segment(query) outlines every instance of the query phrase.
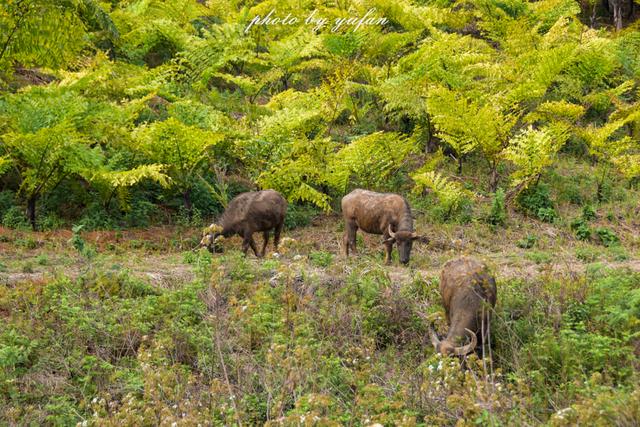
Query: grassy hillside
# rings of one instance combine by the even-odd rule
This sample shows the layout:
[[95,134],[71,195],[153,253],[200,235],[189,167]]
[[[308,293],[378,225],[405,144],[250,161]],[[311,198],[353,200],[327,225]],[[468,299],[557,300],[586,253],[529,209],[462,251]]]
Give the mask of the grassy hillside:
[[[505,228],[478,221],[463,224],[439,223],[417,209],[417,228],[431,237],[429,245],[415,245],[410,266],[384,266],[379,236],[359,237],[360,256],[346,260],[338,256],[343,226],[338,216],[315,215],[308,226],[287,230],[279,256],[270,251],[264,260],[241,256],[239,238],[228,239],[224,256],[190,251],[199,241],[199,228],[157,227],[146,230],[37,232],[1,230],[0,315],[5,326],[0,337],[0,361],[3,367],[0,412],[8,424],[72,424],[85,421],[99,425],[185,424],[362,425],[435,425],[470,424],[632,425],[638,420],[640,343],[638,335],[640,276],[638,214],[616,210],[622,201],[598,207],[588,227],[608,230],[621,241],[607,246],[598,238],[578,240],[568,223],[583,210],[566,202],[557,206],[560,218],[550,225],[512,211]],[[461,360],[436,355],[428,339],[428,326],[445,333],[446,325],[438,291],[438,275],[443,262],[461,254],[471,254],[487,261],[498,280],[498,302],[492,327],[491,358]]]

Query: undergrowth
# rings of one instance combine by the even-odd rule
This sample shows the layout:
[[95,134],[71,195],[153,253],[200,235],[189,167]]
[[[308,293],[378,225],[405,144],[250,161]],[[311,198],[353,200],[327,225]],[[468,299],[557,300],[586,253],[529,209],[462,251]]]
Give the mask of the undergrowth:
[[391,281],[385,269],[356,258],[344,274],[317,275],[318,268],[333,269],[333,259],[322,252],[291,260],[268,259],[254,264],[234,250],[215,258],[205,251],[185,254],[185,261],[195,266],[196,281],[171,289],[152,286],[124,271],[90,270],[74,280],[60,276],[42,283],[24,283],[0,288],[0,314],[5,325],[0,335],[0,423],[66,425],[84,421],[98,425],[150,425],[158,422],[215,425],[306,425],[307,421],[324,425],[455,425],[589,424],[626,425],[638,417],[639,389],[637,345],[640,339],[640,274],[593,267],[584,277],[500,281],[498,301],[492,324],[492,357],[480,361],[474,356],[465,361],[436,355],[428,340],[428,327],[446,330],[436,278],[415,274],[404,284]]

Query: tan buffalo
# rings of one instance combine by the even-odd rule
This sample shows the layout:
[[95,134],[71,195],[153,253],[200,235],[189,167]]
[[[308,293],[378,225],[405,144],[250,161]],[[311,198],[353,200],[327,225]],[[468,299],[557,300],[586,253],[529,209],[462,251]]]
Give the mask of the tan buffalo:
[[[496,303],[496,295],[497,291],[494,277],[490,274],[486,265],[478,260],[468,257],[463,257],[446,262],[443,268],[440,277],[440,290],[449,328],[446,338],[441,341],[432,330],[432,343],[437,351],[443,354],[465,355],[474,350],[477,345],[480,349],[489,335],[490,314]],[[469,344],[459,345],[469,339]]]
[[393,244],[397,244],[400,261],[404,264],[409,262],[413,242],[421,237],[413,231],[413,220],[410,207],[405,198],[399,195],[391,193],[378,193],[360,189],[356,189],[343,197],[341,203],[345,226],[343,241],[343,254],[348,257],[349,250],[356,254],[356,235],[358,228],[367,233],[382,235],[385,248],[385,263],[390,263]]

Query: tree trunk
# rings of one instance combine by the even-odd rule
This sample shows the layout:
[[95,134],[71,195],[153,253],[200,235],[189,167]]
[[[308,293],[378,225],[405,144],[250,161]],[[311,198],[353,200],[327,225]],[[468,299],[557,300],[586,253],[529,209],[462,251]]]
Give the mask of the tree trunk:
[[425,122],[426,121],[427,140],[425,146],[425,153],[428,154],[433,153],[435,152],[437,147],[437,143],[435,139],[434,138],[430,118],[427,114]]
[[613,17],[615,25],[617,31],[619,31],[623,28],[622,21],[622,5],[620,0],[614,2]]
[[193,212],[192,209],[191,193],[191,189],[186,189],[183,193],[183,198],[185,209],[186,209],[189,220],[191,220]]
[[489,188],[490,192],[494,193],[497,191],[498,183],[498,178],[497,165],[494,161],[491,164],[491,170],[489,184]]
[[37,195],[33,195],[28,198],[27,202],[27,206],[26,215],[32,227],[32,230],[35,231],[37,230],[36,217],[36,209]]
[[598,203],[601,203],[603,200],[603,184],[600,182],[597,183],[596,194],[596,199]]
[[605,0],[605,5],[607,9],[612,15],[613,22],[615,26],[617,31],[621,30],[623,27],[623,19],[625,6],[628,6],[627,17],[630,17],[633,12],[633,0],[630,1],[626,0]]

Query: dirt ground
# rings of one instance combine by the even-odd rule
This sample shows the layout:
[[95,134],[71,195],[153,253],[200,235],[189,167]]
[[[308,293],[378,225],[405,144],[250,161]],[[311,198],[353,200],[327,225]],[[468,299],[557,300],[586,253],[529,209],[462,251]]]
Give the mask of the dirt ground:
[[[441,267],[447,260],[460,255],[469,255],[481,258],[491,266],[499,280],[518,278],[526,280],[536,277],[561,277],[581,275],[592,266],[600,267],[627,268],[632,271],[640,271],[639,239],[637,227],[622,224],[615,230],[621,238],[621,245],[614,248],[608,248],[596,242],[587,243],[576,240],[570,232],[559,227],[534,221],[523,220],[506,228],[494,229],[485,224],[456,225],[442,224],[435,226],[417,221],[416,229],[430,239],[428,244],[414,244],[410,265],[404,267],[397,262],[385,267],[392,281],[404,282],[419,274],[425,278],[437,276]],[[96,250],[95,262],[103,268],[116,270],[125,269],[135,276],[159,286],[173,287],[191,280],[195,277],[193,266],[185,261],[185,254],[197,247],[200,234],[200,228],[159,226],[145,229],[82,232],[81,237]],[[68,230],[45,232],[16,231],[0,227],[0,284],[10,285],[22,281],[40,282],[59,275],[77,277],[87,266],[87,262],[71,244],[72,231]],[[337,215],[317,217],[311,225],[285,232],[280,258],[285,262],[307,257],[311,254],[320,252],[333,254],[331,269],[315,269],[319,276],[329,276],[348,271],[351,260],[345,260],[342,255],[342,222]],[[359,234],[358,257],[382,266],[383,254],[380,236]],[[240,237],[232,237],[225,242],[226,251],[240,250]],[[525,236],[535,236],[535,244],[526,250],[521,242]],[[269,244],[267,258],[273,257],[273,246]],[[250,254],[249,259],[256,264],[262,262]],[[255,238],[260,245],[262,237],[256,234]]]

